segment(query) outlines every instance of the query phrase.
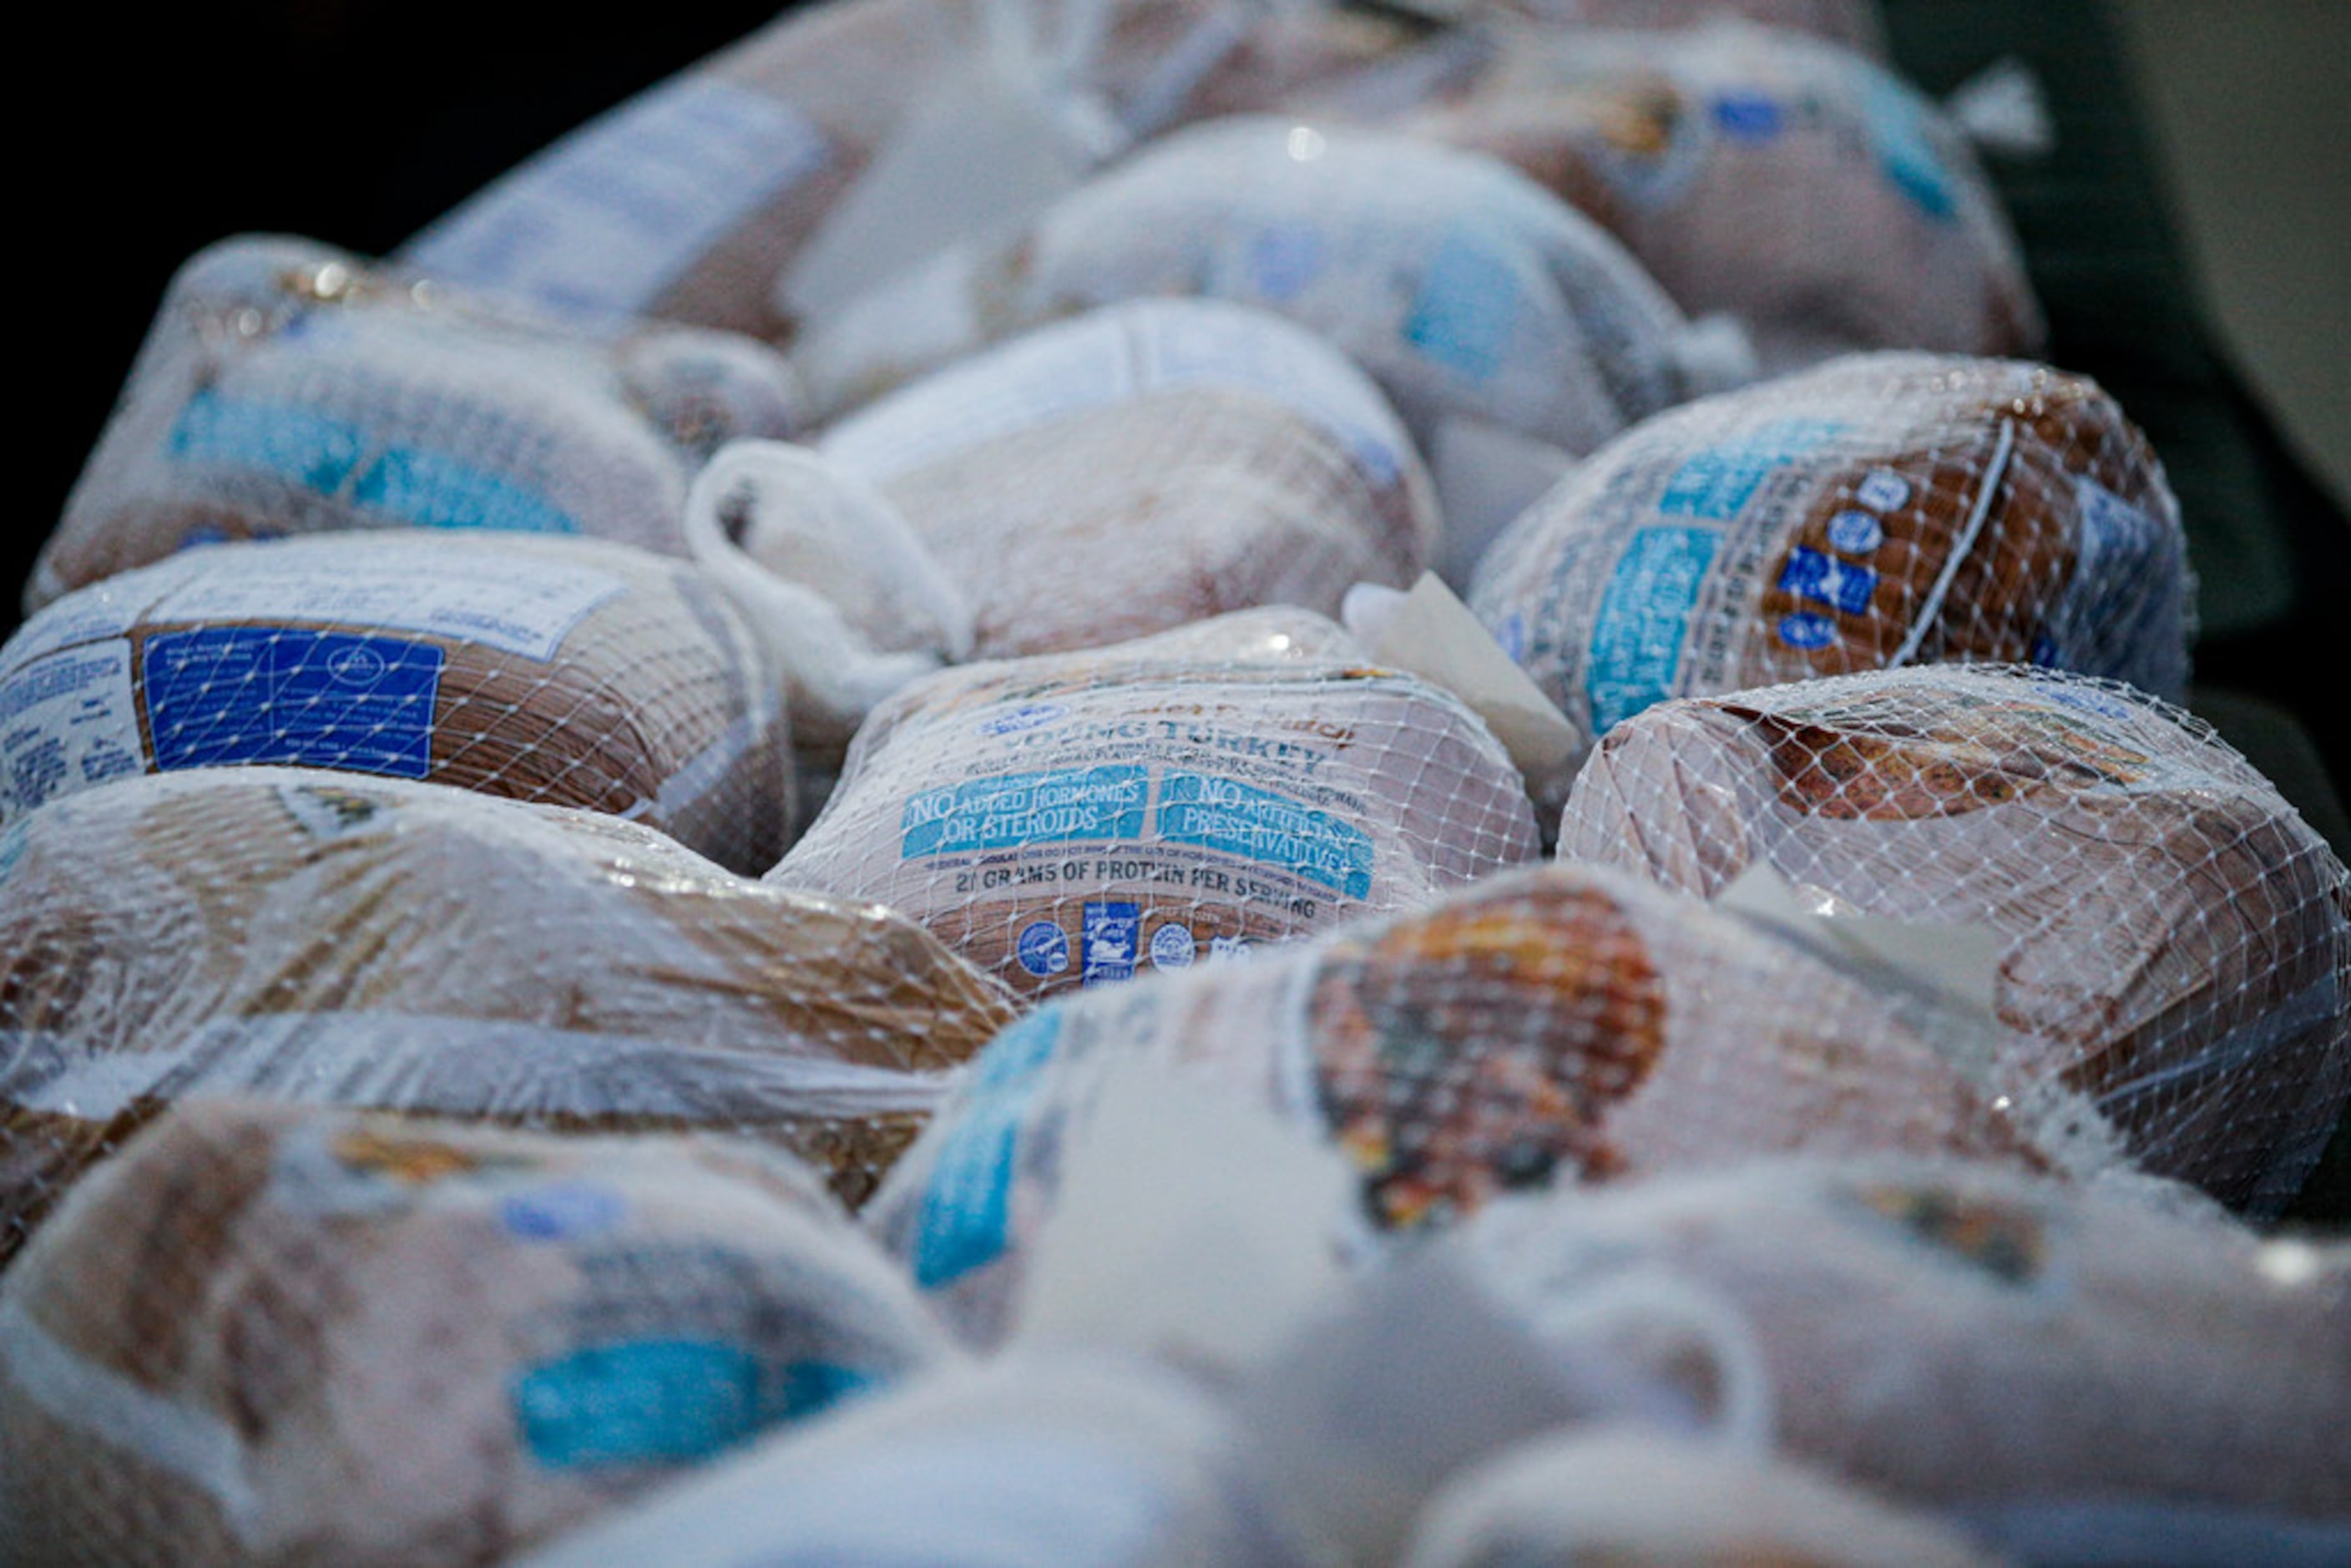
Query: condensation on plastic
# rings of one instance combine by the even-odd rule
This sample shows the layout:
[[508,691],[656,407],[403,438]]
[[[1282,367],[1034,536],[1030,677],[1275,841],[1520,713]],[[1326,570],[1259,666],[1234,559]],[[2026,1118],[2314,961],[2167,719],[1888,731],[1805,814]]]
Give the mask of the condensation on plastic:
[[1405,119],[1399,127],[1502,157],[1605,226],[1690,313],[1728,311],[1745,322],[1766,365],[1786,370],[1853,350],[1905,349],[1984,355],[2035,353],[2045,335],[2015,237],[1960,125],[1883,66],[1825,42],[1772,29],[1729,23],[1676,34],[1510,34],[1484,75],[1457,99]]
[[737,873],[758,874],[776,863],[794,826],[790,733],[766,654],[716,587],[690,564],[593,540],[421,536],[403,530],[230,544],[188,552],[66,595],[32,618],[0,653],[0,830],[52,798],[128,774],[221,765],[287,763],[432,781],[508,798],[606,811],[662,830]]
[[853,744],[841,784],[820,817],[768,880],[889,904],[1026,996],[1192,967],[1373,913],[1407,908],[1537,852],[1536,827],[1520,775],[1479,719],[1446,690],[1374,664],[1338,626],[1306,611],[1274,608],[1237,613],[1107,649],[967,666],[918,682],[879,709]]
[[640,324],[619,340],[592,340],[302,239],[241,237],[202,251],[176,275],[135,362],[117,411],[89,458],[26,591],[28,609],[83,584],[202,542],[360,528],[476,529],[590,536],[684,556],[680,513],[693,471],[726,439],[789,434],[798,423],[799,390],[787,365],[760,344],[718,333]]
[[2232,1205],[2272,1213],[2292,1197],[2321,1153],[2351,1091],[2351,883],[2341,862],[2275,789],[2199,720],[2126,687],[2022,669],[1949,667],[1859,675],[1656,706],[1613,731],[1577,781],[1560,833],[1561,855],[1625,865],[1678,889],[1709,897],[1757,862],[1807,892],[1876,916],[1989,926],[2001,940],[1999,1006],[2015,1051],[2092,1096],[2148,1168],[2199,1184]]
[[826,431],[825,456],[880,486],[974,603],[978,654],[1003,657],[1100,645],[1256,605],[1284,602],[1335,616],[1347,588],[1361,580],[1408,584],[1436,551],[1439,527],[1429,481],[1410,439],[1376,387],[1329,346],[1279,317],[1210,301],[1152,300],[1111,307],[1035,332],[913,384]]
[[1488,878],[1426,910],[1333,932],[1301,949],[1051,1004],[990,1044],[868,1208],[866,1218],[966,1331],[983,1339],[1000,1331],[1018,1291],[1023,1250],[1057,1202],[1063,1151],[1117,1063],[1142,1056],[1213,1089],[1262,1104],[1339,1145],[1359,1174],[1364,1217],[1375,1232],[1437,1227],[1513,1188],[1638,1177],[1784,1152],[1961,1154],[2098,1177],[2115,1160],[2112,1135],[2063,1084],[1998,1071],[1994,1025],[1852,956],[1608,868],[1561,863]]
[[205,1099],[173,1108],[82,1185],[12,1270],[0,1309],[0,1443],[36,1462],[0,1467],[0,1508],[29,1561],[119,1565],[313,1561],[402,1565],[486,1563],[595,1517],[719,1454],[950,1361],[947,1339],[906,1282],[803,1166],[755,1145],[679,1136],[562,1137],[387,1114]]
[[[2339,1243],[2261,1239],[2213,1213],[2178,1214],[2116,1192],[2040,1182],[1991,1166],[1865,1163],[1765,1166],[1492,1206],[1461,1232],[1489,1281],[1546,1337],[1555,1317],[1582,1329],[1578,1299],[1623,1280],[1668,1281],[1711,1298],[1749,1325],[1773,1388],[1779,1451],[1899,1500],[1933,1504],[2200,1502],[2337,1521],[2351,1507],[2351,1477],[2340,1461],[2351,1443],[2351,1249]],[[1617,1340],[1628,1355],[1671,1354],[1633,1328]]]
[[1474,612],[1591,742],[1653,702],[1887,666],[1958,662],[2031,663],[2118,679],[2175,700],[2185,689],[2192,601],[2179,511],[2152,449],[2111,399],[2088,379],[2023,362],[1907,354],[1860,355],[1674,410],[1642,423],[1583,463],[1509,528],[1479,564],[1468,601]]
[[[1029,98],[1048,119],[1107,118],[1137,137],[1206,114],[1263,107],[1315,80],[1376,64],[1414,39],[1414,31],[1387,19],[1319,4],[1267,5],[1232,0],[841,0],[799,9],[584,126],[487,187],[408,242],[402,259],[429,272],[591,322],[619,314],[646,314],[787,340],[798,325],[778,285],[905,122],[966,69],[1011,70],[1005,89]],[[1071,156],[1087,156],[1090,138],[1072,135]]]
[[460,1116],[563,1131],[676,1127],[750,1133],[810,1158],[852,1202],[863,1195],[942,1094],[950,1071],[1013,1018],[1006,992],[894,913],[736,878],[651,830],[599,814],[496,800],[448,788],[301,769],[242,767],[128,779],[48,803],[0,838],[0,1252],[12,1249],[76,1175],[176,1099],[205,1092]]
[[1492,1568],[1501,1563],[1802,1563],[1812,1568],[1869,1568],[1896,1562],[1921,1568],[1988,1568],[1995,1561],[1945,1522],[1899,1510],[1807,1468],[1766,1455],[1665,1438],[1634,1429],[1606,1427],[1559,1433],[1519,1446],[1457,1477],[1426,1508],[1403,1562],[1405,1568]]
[[963,1568],[1027,1568],[1042,1563],[1161,1565],[1216,1563],[1239,1568],[1301,1568],[1309,1561],[1270,1530],[1227,1459],[1231,1423],[1222,1407],[1183,1377],[1140,1359],[1069,1354],[1007,1356],[948,1370],[801,1431],[791,1432],[522,1561],[522,1568],[575,1568],[652,1561],[679,1568],[831,1568],[845,1563],[939,1563]]
[[1622,247],[1596,225],[1498,160],[1406,136],[1258,115],[1199,124],[1153,144],[1053,204],[1008,240],[961,245],[857,299],[804,336],[795,361],[820,409],[837,413],[986,343],[1060,316],[1132,298],[1160,295],[1215,298],[1270,310],[1322,335],[1373,375],[1426,449],[1445,416],[1474,418],[1585,453],[1628,423],[1740,373],[1714,331],[1698,332]]

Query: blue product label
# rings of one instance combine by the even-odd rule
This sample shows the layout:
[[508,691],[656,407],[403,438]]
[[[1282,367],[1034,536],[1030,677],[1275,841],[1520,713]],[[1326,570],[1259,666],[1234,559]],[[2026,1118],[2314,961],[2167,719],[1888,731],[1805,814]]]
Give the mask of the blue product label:
[[381,444],[361,426],[293,405],[238,400],[208,389],[193,396],[174,424],[168,444],[172,458],[190,465],[228,466],[261,472],[411,526],[562,534],[577,533],[577,522],[542,497],[495,474],[437,453]]
[[973,1063],[970,1098],[942,1146],[922,1198],[913,1260],[914,1279],[925,1290],[938,1289],[997,1259],[1008,1244],[1010,1193],[1020,1124],[1059,1044],[1062,1016],[1061,1007],[1048,1007],[1021,1020],[994,1040]]
[[1024,732],[1043,727],[1062,716],[1068,711],[1063,705],[1047,703],[1027,705],[983,721],[977,727],[978,734],[995,737]]
[[555,1470],[695,1462],[717,1454],[778,1423],[812,1413],[867,1387],[872,1380],[859,1370],[817,1360],[793,1363],[769,1376],[756,1354],[722,1341],[677,1339],[632,1341],[585,1349],[524,1373],[510,1385],[510,1403],[523,1444],[540,1465]]
[[1127,980],[1132,977],[1136,962],[1141,915],[1140,905],[1133,902],[1089,901],[1083,904],[1081,985]]
[[1585,683],[1595,736],[1671,694],[1687,627],[1719,538],[1711,528],[1652,528],[1637,531],[1619,560],[1604,596],[1590,647]]
[[1050,921],[1037,921],[1024,927],[1019,935],[1016,946],[1017,960],[1027,973],[1040,979],[1066,972],[1071,965],[1067,936],[1059,925]]
[[1882,174],[1924,214],[1940,223],[1957,220],[1957,193],[1951,176],[1932,143],[1930,125],[1923,104],[1913,92],[1891,78],[1877,74],[1868,81],[1862,107],[1866,131]]
[[1458,229],[1447,233],[1426,274],[1402,330],[1402,336],[1426,358],[1476,383],[1493,377],[1504,361],[1520,308],[1519,280],[1510,264]]
[[611,1188],[585,1183],[567,1182],[513,1195],[500,1204],[500,1219],[508,1231],[521,1239],[538,1241],[566,1241],[596,1235],[618,1224],[626,1207],[620,1195]]
[[146,641],[142,660],[142,693],[156,765],[165,770],[228,764],[284,763],[421,779],[428,775],[433,716],[444,654],[436,645],[392,638],[269,627],[227,626],[160,634]]
[[1670,476],[1657,504],[1660,514],[1727,521],[1740,514],[1771,470],[1798,459],[1844,428],[1840,423],[1813,420],[1780,421],[1691,455]]
[[1084,840],[1134,839],[1142,835],[1147,771],[1138,766],[1106,766],[1084,769],[1007,775],[932,790],[909,798],[902,812],[902,860],[959,851],[1011,848],[1036,843]]
[[1716,125],[1730,140],[1757,144],[1770,141],[1780,134],[1784,118],[1778,102],[1759,93],[1733,91],[1718,96],[1713,105],[1713,116]]
[[1855,509],[1838,512],[1830,521],[1826,530],[1828,542],[1836,549],[1854,555],[1866,555],[1875,551],[1883,541],[1884,530],[1880,519],[1869,512]]
[[1196,941],[1190,928],[1179,923],[1171,922],[1162,925],[1153,932],[1149,944],[1150,959],[1155,968],[1178,969],[1191,967],[1196,958]]
[[1778,590],[1814,602],[1825,604],[1844,613],[1858,615],[1867,612],[1879,575],[1872,569],[1802,547],[1792,549],[1777,581]]
[[1836,640],[1837,633],[1835,622],[1826,616],[1810,612],[1794,612],[1782,617],[1777,629],[1780,639],[1790,646],[1809,651],[1826,647]]
[[27,831],[25,823],[19,822],[0,834],[0,883],[5,883],[13,873],[24,852],[27,838]]
[[1274,793],[1224,778],[1173,772],[1164,779],[1157,818],[1157,836],[1165,841],[1195,845],[1241,857],[1300,875],[1353,899],[1370,895],[1374,850],[1369,835],[1350,822]]

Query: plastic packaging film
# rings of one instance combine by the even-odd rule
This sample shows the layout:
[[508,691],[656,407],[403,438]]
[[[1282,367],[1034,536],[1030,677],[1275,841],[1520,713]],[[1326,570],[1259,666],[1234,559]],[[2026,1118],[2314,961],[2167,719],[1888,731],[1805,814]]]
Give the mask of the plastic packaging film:
[[1520,14],[1540,22],[1613,28],[1686,29],[1727,16],[1813,36],[1875,57],[1886,51],[1883,23],[1874,0],[1493,0],[1495,9]]
[[974,1336],[1000,1333],[1018,1298],[1024,1249],[1055,1205],[1065,1151],[1116,1064],[1140,1056],[1232,1096],[1264,1104],[1343,1149],[1359,1178],[1365,1233],[1437,1227],[1512,1189],[1583,1180],[1623,1180],[1790,1152],[1964,1154],[2095,1178],[2116,1164],[2114,1139],[2085,1101],[2048,1076],[2035,1080],[2000,1062],[1993,1021],[1798,933],[1709,907],[1618,870],[1559,864],[1490,877],[1422,911],[1347,927],[1301,948],[1049,1005],[989,1047],[868,1209],[868,1220]]
[[242,1093],[304,1103],[391,1109],[562,1129],[697,1128],[754,1134],[810,1158],[853,1200],[867,1190],[940,1096],[951,1070],[1014,1016],[1007,993],[894,913],[737,879],[653,831],[603,815],[496,800],[443,787],[259,767],[178,772],[118,782],[52,801],[0,837],[0,1100],[7,1122],[0,1178],[0,1242],[12,1249],[76,1175],[172,1103],[193,1093]]
[[879,486],[972,603],[978,656],[1001,657],[1101,645],[1260,604],[1287,602],[1334,615],[1354,582],[1408,583],[1434,554],[1439,527],[1429,481],[1409,438],[1375,386],[1332,349],[1280,318],[1216,302],[1169,299],[1114,306],[1027,336],[912,385],[827,430],[820,447],[827,459]]
[[165,1564],[299,1561],[408,1564],[487,1562],[595,1516],[751,1439],[943,1365],[954,1353],[912,1290],[804,1166],[767,1150],[685,1136],[562,1137],[410,1116],[199,1099],[179,1106],[82,1186],[13,1270],[0,1317],[0,1445],[36,1460],[0,1468],[0,1506],[31,1560]]
[[1324,337],[1378,381],[1426,451],[1444,417],[1473,419],[1585,453],[1629,422],[1743,374],[1744,361],[1691,325],[1622,247],[1591,222],[1499,161],[1411,137],[1245,115],[1194,126],[1153,143],[1048,207],[1008,239],[952,246],[926,265],[860,298],[799,340],[795,360],[820,409],[836,413],[982,344],[1061,315],[1148,294],[1215,298],[1271,310]]
[[[2172,1214],[2118,1194],[2039,1182],[1995,1167],[1809,1162],[1492,1206],[1462,1232],[1489,1281],[1543,1335],[1583,1327],[1588,1301],[1613,1281],[1671,1282],[1741,1321],[1771,1398],[1775,1448],[1893,1497],[1973,1514],[2030,1505],[2139,1503],[2191,1516],[2199,1507],[2333,1523],[2339,1544],[2351,1484],[2338,1458],[2351,1437],[2351,1249],[2293,1239],[2262,1239],[2214,1215]],[[1635,1357],[1674,1354],[1632,1321],[1617,1331],[1617,1343]]]
[[611,340],[590,340],[305,240],[244,237],[203,251],[173,278],[127,384],[26,591],[32,609],[67,591],[197,543],[357,528],[485,529],[601,538],[678,556],[687,553],[679,515],[694,469],[728,438],[789,435],[798,421],[798,387],[781,360],[760,345],[725,334],[643,324]]
[[1501,156],[1609,229],[1687,312],[1729,312],[1744,321],[1765,365],[1787,370],[1847,350],[1897,348],[1984,355],[2033,354],[2042,347],[2042,323],[2015,238],[1960,127],[1886,68],[1833,45],[1770,28],[1726,24],[1672,34],[1512,36],[1482,76],[1460,94],[1404,121],[1405,129]]
[[2095,1099],[2147,1166],[2200,1185],[2232,1205],[2272,1213],[2297,1191],[2351,1094],[2351,880],[2327,846],[2269,784],[2199,721],[2130,688],[2021,668],[1944,667],[1864,674],[1656,706],[1614,729],[1576,782],[1560,833],[1562,855],[1625,865],[1682,890],[1710,897],[1758,862],[1818,899],[1874,917],[1982,925],[2000,940],[1999,1006],[2015,1050]]
[[1593,741],[1655,701],[1899,664],[2024,661],[2121,680],[2173,700],[2184,693],[2191,601],[2179,512],[2154,454],[2110,398],[2086,379],[2022,362],[1885,353],[1853,356],[1743,391],[1699,401],[1646,422],[1593,456],[1510,527],[1479,564],[1468,602],[1510,653]]
[[0,652],[0,830],[55,796],[132,773],[255,763],[290,764],[443,783],[517,800],[590,809],[645,822],[739,873],[757,875],[776,862],[795,824],[788,718],[763,651],[718,591],[690,564],[590,540],[474,537],[425,538],[405,530],[233,544],[186,553],[65,596],[37,615]]
[[1025,996],[1193,967],[1373,913],[1404,908],[1536,854],[1536,828],[1520,776],[1481,722],[1447,691],[1374,664],[1339,627],[1308,612],[1276,608],[1233,614],[1108,649],[968,665],[914,684],[882,707],[861,733],[828,807],[768,880],[890,904]]
[[[408,242],[402,259],[429,272],[593,324],[623,315],[650,315],[787,340],[799,323],[790,290],[795,268],[926,106],[960,100],[1042,143],[1032,154],[1078,173],[1127,135],[1147,135],[1203,114],[1263,107],[1314,80],[1377,64],[1417,36],[1394,20],[1317,4],[1265,6],[1234,0],[836,0],[800,9],[575,131],[465,202]],[[1017,199],[1003,164],[962,155],[990,141],[980,122],[967,120],[960,150],[948,139],[933,181],[953,201],[959,184]]]

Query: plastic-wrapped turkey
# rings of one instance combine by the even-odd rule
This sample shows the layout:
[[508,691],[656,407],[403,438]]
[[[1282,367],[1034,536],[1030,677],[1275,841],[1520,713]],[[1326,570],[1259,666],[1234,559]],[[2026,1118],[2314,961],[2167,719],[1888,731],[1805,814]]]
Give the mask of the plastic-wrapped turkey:
[[[786,340],[799,314],[855,273],[912,259],[925,247],[1076,178],[1126,141],[1201,115],[1262,108],[1309,83],[1385,60],[1417,36],[1398,19],[1325,4],[1270,6],[1232,0],[835,0],[789,8],[777,21],[567,136],[455,208],[407,243],[402,259],[432,274],[590,322],[639,313]],[[820,281],[795,265],[824,249],[830,221],[868,197],[865,181],[910,134],[940,160],[921,196],[896,208],[896,225],[866,225],[872,251],[842,245],[822,258]]]
[[847,407],[976,347],[1061,315],[1148,294],[1216,298],[1274,311],[1329,340],[1378,381],[1426,450],[1445,420],[1470,419],[1583,454],[1632,421],[1740,373],[1744,348],[1697,330],[1622,247],[1588,220],[1499,161],[1406,136],[1247,115],[1196,126],[1155,143],[1054,203],[1006,241],[963,244],[857,300],[803,338],[796,362],[825,409]]
[[2030,363],[1907,354],[1857,355],[1651,418],[1591,457],[1511,525],[1479,563],[1469,604],[1590,743],[1654,701],[1924,662],[2026,662],[2118,679],[2167,697],[2184,690],[2190,600],[2179,514],[2152,449],[2114,401],[2088,379]]
[[1433,556],[1438,528],[1429,482],[1410,440],[1375,386],[1327,345],[1278,317],[1207,300],[1148,300],[1116,306],[1031,334],[909,386],[830,429],[820,451],[842,470],[877,485],[972,606],[977,654],[995,658],[1098,645],[1265,603],[1294,604],[1334,616],[1353,582],[1408,583]]
[[2095,1098],[2145,1164],[2261,1212],[2283,1206],[2317,1159],[2351,1092],[2351,882],[2328,847],[2272,786],[2199,721],[2129,688],[2016,669],[1946,667],[1869,674],[1656,706],[1614,730],[1578,778],[1560,833],[1562,855],[1625,865],[1682,890],[1710,897],[1758,862],[1820,901],[1877,917],[1982,925],[1998,946],[1998,1004],[2018,1051]]
[[82,1186],[11,1271],[0,1319],[0,1447],[39,1461],[0,1466],[0,1507],[26,1561],[166,1565],[295,1563],[486,1564],[590,1518],[758,1437],[948,1363],[946,1339],[904,1281],[798,1162],[740,1142],[658,1134],[563,1137],[396,1115],[204,1099],[173,1109]]
[[1868,55],[1883,56],[1886,48],[1877,0],[1487,0],[1487,8],[1521,15],[1537,22],[1610,28],[1637,28],[1677,31],[1727,16],[1823,37]]
[[728,438],[789,434],[798,398],[789,371],[773,352],[743,338],[679,328],[643,326],[615,340],[591,340],[466,299],[397,270],[377,270],[312,241],[248,237],[219,243],[186,263],[169,287],[115,413],[87,464],[26,589],[27,606],[198,542],[361,528],[426,528],[586,535],[675,555],[689,553],[682,516],[688,485],[701,462]]
[[75,1175],[174,1100],[203,1092],[417,1112],[559,1129],[684,1127],[752,1133],[803,1155],[858,1197],[920,1124],[954,1067],[1011,1019],[1004,990],[895,913],[737,879],[649,829],[599,814],[502,800],[441,786],[256,766],[131,778],[49,802],[0,836],[0,1249],[11,1249]]
[[1783,1152],[1960,1154],[2102,1176],[2114,1159],[2105,1129],[2062,1084],[2001,1071],[1992,1021],[1878,962],[1778,924],[1708,905],[1618,870],[1562,863],[1489,877],[1420,911],[1347,926],[1296,949],[1051,1004],[992,1042],[866,1210],[866,1219],[975,1336],[999,1333],[1018,1296],[1029,1245],[1060,1204],[1064,1160],[1115,1073],[1140,1058],[1230,1097],[1262,1105],[1341,1148],[1360,1183],[1361,1212],[1375,1231],[1438,1226],[1517,1187],[1638,1177]]
[[1536,829],[1519,771],[1477,715],[1444,688],[1369,662],[1360,645],[1329,621],[1301,610],[1240,612],[1104,649],[967,665],[916,683],[880,707],[852,746],[841,782],[824,812],[768,880],[885,904],[921,922],[956,950],[1028,995],[1179,968],[1339,924],[1363,913],[1403,909],[1537,852]]
[[1460,1232],[1483,1277],[1542,1338],[1584,1352],[1602,1322],[1626,1355],[1662,1368],[1699,1364],[1698,1376],[1734,1394],[1752,1437],[1898,1500],[1935,1505],[2024,1562],[2339,1562],[2351,1491],[2351,1248],[2257,1236],[2211,1213],[2177,1213],[2116,1193],[2035,1181],[1991,1166],[1888,1162],[1788,1163],[1493,1206]]
[[1502,157],[1605,226],[1687,311],[1729,313],[1745,322],[1765,365],[1789,369],[1853,350],[1907,349],[1984,355],[2029,354],[2042,347],[2042,321],[2014,236],[1961,129],[1926,98],[1879,64],[1823,41],[1771,28],[1726,23],[1677,34],[1511,34],[1477,81],[1456,99],[1407,118],[1402,128]]
[[70,593],[38,613],[0,652],[0,829],[54,797],[130,773],[258,763],[291,764],[444,783],[508,798],[607,811],[660,829],[740,873],[758,874],[776,862],[794,825],[787,716],[763,650],[718,590],[694,565],[596,540],[421,536],[405,529],[225,545],[188,552]]

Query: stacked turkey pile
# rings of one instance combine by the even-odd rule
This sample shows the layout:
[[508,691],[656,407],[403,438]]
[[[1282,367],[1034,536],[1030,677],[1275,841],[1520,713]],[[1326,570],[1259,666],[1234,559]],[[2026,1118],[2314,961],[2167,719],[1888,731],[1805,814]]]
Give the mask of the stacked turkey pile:
[[2193,606],[2179,511],[2148,442],[2099,387],[2031,355],[2041,317],[1966,132],[1880,63],[1864,5],[1508,4],[1259,6],[1235,0],[833,0],[778,22],[556,144],[377,265],[302,239],[226,241],[174,280],[0,659],[0,1555],[60,1563],[540,1563],[2344,1561],[2351,1535],[2351,1245],[2276,1228],[2351,1100],[2351,878],[2273,786],[2184,711]]

